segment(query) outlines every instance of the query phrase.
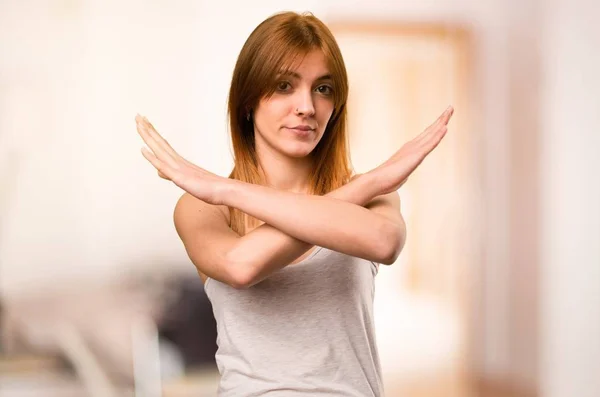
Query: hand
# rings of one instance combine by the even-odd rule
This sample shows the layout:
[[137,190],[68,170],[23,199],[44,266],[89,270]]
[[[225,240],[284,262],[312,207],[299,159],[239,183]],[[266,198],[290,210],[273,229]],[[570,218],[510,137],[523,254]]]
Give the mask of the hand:
[[157,169],[159,177],[171,181],[181,188],[199,199],[211,204],[221,204],[221,192],[228,181],[229,180],[209,172],[191,163],[176,153],[164,138],[159,134],[148,120],[144,117],[137,115],[136,120],[137,131],[150,149],[142,148],[142,155]]
[[382,190],[381,194],[386,194],[395,191],[401,187],[412,173],[421,163],[430,152],[436,147],[447,132],[447,124],[453,113],[454,109],[450,105],[436,121],[415,138],[405,144],[388,160],[370,172],[376,175]]

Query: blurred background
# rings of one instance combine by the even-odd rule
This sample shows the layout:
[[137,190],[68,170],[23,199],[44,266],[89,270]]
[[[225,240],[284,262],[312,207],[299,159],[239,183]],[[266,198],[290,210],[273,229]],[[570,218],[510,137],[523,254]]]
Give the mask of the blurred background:
[[227,177],[232,165],[226,119],[227,92],[235,61],[246,38],[260,21],[281,10],[310,11],[329,25],[340,44],[350,76],[350,139],[354,166],[359,173],[374,168],[435,119],[451,103],[456,108],[448,136],[399,191],[408,228],[407,246],[394,266],[381,267],[376,286],[375,318],[387,396],[600,397],[600,137],[600,44],[599,5],[593,0],[302,1],[256,0],[252,2],[180,0],[0,0],[0,396],[215,396],[218,377],[214,360],[216,331],[210,303],[173,227],[172,212],[181,190],[159,178],[139,152],[142,145],[133,121],[137,112],[147,116],[180,154],[210,171]]

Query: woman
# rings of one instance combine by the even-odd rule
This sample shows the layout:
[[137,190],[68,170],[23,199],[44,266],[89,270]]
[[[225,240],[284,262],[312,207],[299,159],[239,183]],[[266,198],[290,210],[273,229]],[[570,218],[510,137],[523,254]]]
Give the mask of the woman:
[[213,306],[218,329],[217,363],[221,376],[218,396],[382,396],[383,390],[373,320],[374,278],[380,264],[393,264],[405,243],[406,233],[397,190],[445,135],[452,108],[448,108],[432,125],[374,170],[353,177],[348,158],[346,128],[348,81],[342,55],[329,29],[313,15],[290,13],[276,14],[260,24],[249,37],[237,59],[229,95],[229,121],[236,164],[229,178],[220,177],[186,161],[175,152],[144,117],[136,116],[138,130],[149,149],[142,149],[143,156],[159,171],[159,175],[185,190],[174,211],[174,224],[189,256],[196,267]]

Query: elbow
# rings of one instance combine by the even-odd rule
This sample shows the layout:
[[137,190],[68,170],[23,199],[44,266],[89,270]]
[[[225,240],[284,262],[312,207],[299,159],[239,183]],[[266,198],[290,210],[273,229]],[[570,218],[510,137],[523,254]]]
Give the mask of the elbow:
[[225,265],[225,269],[227,269],[228,280],[227,284],[235,289],[242,290],[247,289],[253,285],[254,285],[254,274],[250,271],[250,266],[246,263],[245,263],[227,258]]
[[379,239],[380,243],[378,263],[386,265],[391,265],[396,262],[404,246],[406,233],[404,223],[398,224],[394,222],[390,222],[388,227],[384,228],[383,236]]
[[253,279],[250,275],[245,272],[236,271],[231,273],[229,277],[229,285],[235,289],[242,290],[247,289],[253,285]]
[[233,280],[232,278],[228,284],[233,288],[239,290],[243,290],[247,289],[252,285],[251,282],[246,279],[240,279],[234,278]]

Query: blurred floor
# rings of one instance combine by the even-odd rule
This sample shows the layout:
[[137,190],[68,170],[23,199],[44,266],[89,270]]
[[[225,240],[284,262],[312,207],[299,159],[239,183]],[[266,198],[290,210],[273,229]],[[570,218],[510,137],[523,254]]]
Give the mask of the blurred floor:
[[[4,358],[0,357],[0,396],[5,397],[88,397],[92,396],[75,374],[58,361],[43,357],[34,357]],[[504,384],[495,382],[482,382],[466,376],[438,374],[425,377],[421,380],[410,380],[386,381],[386,397],[535,397],[535,393],[516,390]],[[215,397],[218,380],[218,373],[214,370],[198,370],[188,374],[184,377],[172,380],[164,383],[162,397]],[[118,397],[133,397],[135,393],[131,390],[118,390]],[[101,393],[96,395],[106,395]]]
[[52,358],[35,356],[4,357],[0,356],[0,395],[3,397],[80,397],[87,396],[86,391],[81,382],[77,378],[75,374],[65,368],[63,363]]
[[501,382],[482,381],[473,377],[461,376],[449,376],[440,374],[439,376],[434,375],[418,380],[393,382],[389,382],[386,391],[386,397],[497,397],[536,397],[536,393],[530,391],[522,390]]

